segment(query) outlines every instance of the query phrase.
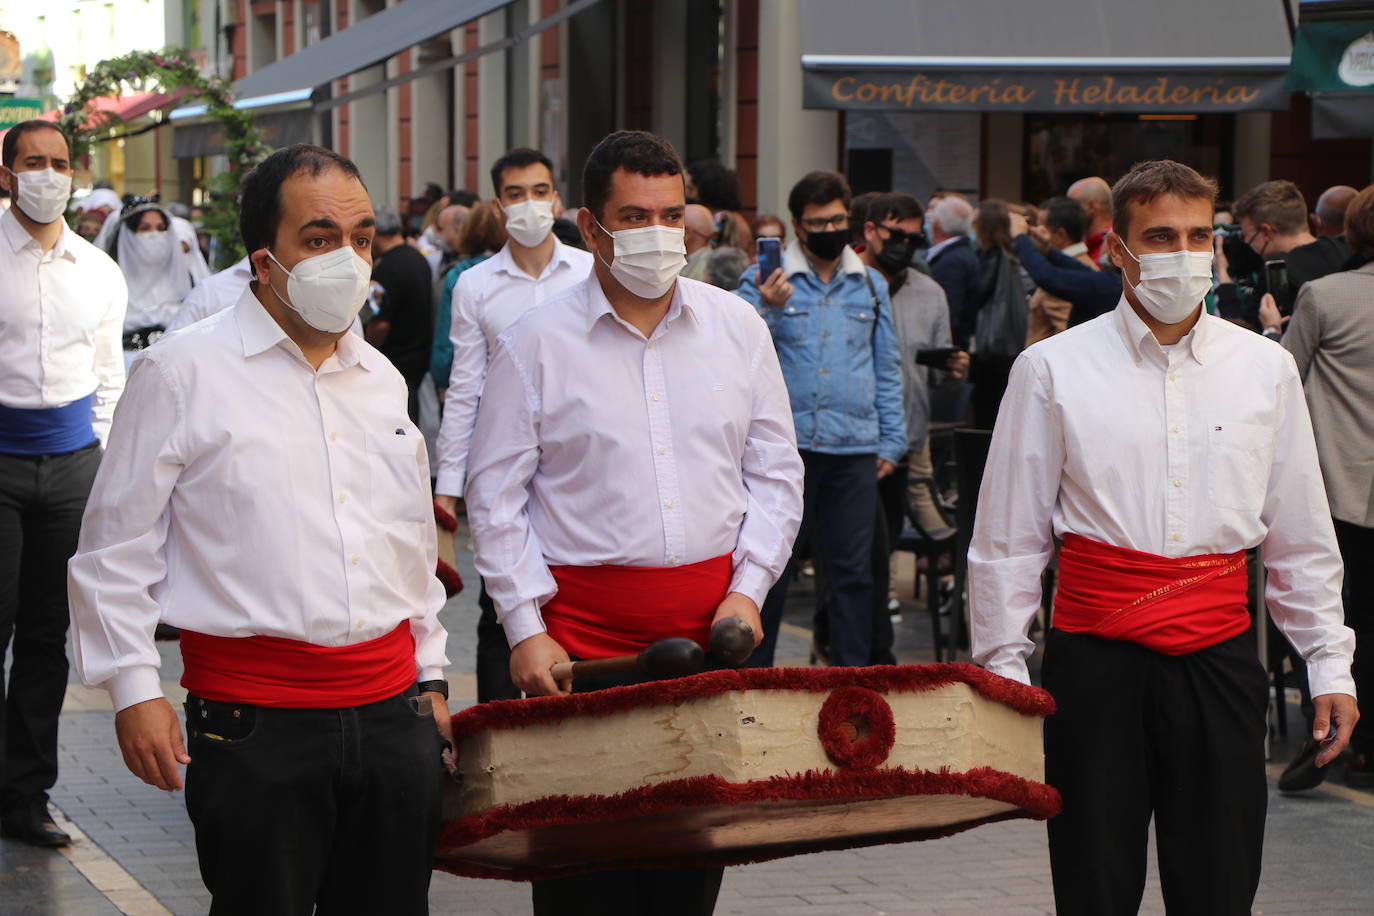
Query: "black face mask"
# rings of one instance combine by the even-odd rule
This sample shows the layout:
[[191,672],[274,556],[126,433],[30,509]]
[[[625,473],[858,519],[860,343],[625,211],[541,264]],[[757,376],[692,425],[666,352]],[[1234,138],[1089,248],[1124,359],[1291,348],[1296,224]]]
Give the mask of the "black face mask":
[[890,235],[882,244],[882,250],[876,254],[877,263],[884,273],[890,276],[904,273],[910,262],[916,247],[916,237],[897,230],[889,230]]
[[810,231],[804,241],[805,247],[814,255],[823,261],[832,261],[840,257],[850,238],[850,233],[848,229],[838,229],[820,232]]

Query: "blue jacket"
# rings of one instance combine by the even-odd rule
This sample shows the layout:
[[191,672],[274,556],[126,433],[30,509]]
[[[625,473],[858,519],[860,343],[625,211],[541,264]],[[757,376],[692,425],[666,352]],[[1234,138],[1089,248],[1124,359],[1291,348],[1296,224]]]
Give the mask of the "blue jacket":
[[1036,285],[1052,295],[1071,302],[1071,310],[1068,325],[1072,327],[1115,309],[1122,296],[1121,275],[1113,271],[1097,271],[1053,248],[1043,255],[1028,235],[1023,234],[1013,239],[1013,250]]
[[839,455],[873,453],[893,463],[898,462],[907,450],[899,346],[896,336],[885,280],[879,272],[865,267],[853,250],[846,248],[830,284],[823,285],[793,240],[784,253],[783,268],[795,292],[783,308],[763,305],[758,289],[757,265],[751,266],[741,278],[737,294],[754,305],[770,328],[790,397],[799,449]]
[[451,338],[452,304],[453,292],[460,274],[468,268],[487,259],[491,255],[481,255],[462,260],[450,267],[443,279],[436,317],[436,327],[433,339],[429,372],[437,390],[448,388],[454,352]]

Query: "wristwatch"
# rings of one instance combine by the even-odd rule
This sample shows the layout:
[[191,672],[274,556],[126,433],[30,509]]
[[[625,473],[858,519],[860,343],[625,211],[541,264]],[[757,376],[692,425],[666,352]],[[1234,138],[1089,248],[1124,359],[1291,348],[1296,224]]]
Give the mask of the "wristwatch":
[[445,700],[449,699],[449,683],[445,680],[437,679],[435,680],[422,681],[417,684],[417,689],[420,693],[433,692],[441,694]]

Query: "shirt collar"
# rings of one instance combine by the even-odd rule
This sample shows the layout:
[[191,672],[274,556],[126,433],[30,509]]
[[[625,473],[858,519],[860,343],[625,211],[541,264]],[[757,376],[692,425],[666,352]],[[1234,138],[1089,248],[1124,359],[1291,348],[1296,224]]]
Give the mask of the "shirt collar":
[[[7,209],[0,217],[0,228],[8,242],[13,253],[17,253],[31,244],[37,246],[37,242],[20,223],[12,211]],[[68,245],[70,228],[64,223],[52,251],[53,257],[61,257],[71,262],[76,262],[75,251]]]
[[[793,239],[784,250],[782,266],[785,275],[789,277],[799,273],[814,273],[813,267],[805,255],[799,240]],[[840,273],[864,275],[865,267],[861,258],[847,244],[841,255],[838,267]]]
[[1076,258],[1087,253],[1088,249],[1086,243],[1080,241],[1064,248],[1062,252],[1065,256]]
[[[256,296],[253,285],[249,284],[244,289],[234,307],[245,359],[253,357],[285,342],[290,344],[288,349],[301,356],[299,349],[273,317],[266,310]],[[334,353],[320,365],[322,370],[326,367],[344,369],[357,365],[370,371],[377,366],[377,352],[360,341],[350,328],[339,339]]]
[[571,264],[572,259],[569,255],[569,246],[565,245],[554,235],[554,248],[549,262],[544,269],[539,278],[530,278],[515,262],[510,252],[509,240],[492,258],[495,263],[494,269],[498,272],[503,272],[513,276],[517,276],[532,279],[539,279],[551,274],[557,268]]
[[926,254],[927,262],[946,249],[958,242],[964,237],[958,236],[954,236],[933,245],[929,248]]
[[[1149,329],[1136,313],[1123,293],[1115,312],[1118,331],[1134,360],[1139,363],[1142,358],[1142,348],[1150,343],[1162,351],[1162,347]],[[1210,317],[1204,309],[1194,327],[1180,340],[1179,345],[1186,345],[1194,359],[1200,364],[1205,363]]]
[[[627,324],[616,315],[612,306],[605,294],[595,270],[592,270],[584,282],[587,288],[586,317],[586,328],[589,335],[601,319],[608,315],[612,315],[612,320],[622,324]],[[685,301],[684,291],[689,281],[678,278],[668,311],[655,330],[653,337],[660,336],[673,321],[685,312],[696,319],[695,311],[692,305]]]

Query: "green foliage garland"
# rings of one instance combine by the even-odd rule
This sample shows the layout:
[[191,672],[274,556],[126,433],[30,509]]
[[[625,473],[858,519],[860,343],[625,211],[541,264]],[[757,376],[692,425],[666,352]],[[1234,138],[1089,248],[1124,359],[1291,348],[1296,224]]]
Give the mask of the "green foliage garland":
[[189,51],[167,47],[160,51],[138,51],[98,63],[63,108],[57,122],[72,142],[74,160],[86,156],[118,120],[113,114],[92,108],[95,99],[143,91],[182,92],[207,106],[207,118],[222,128],[228,170],[217,172],[209,182],[204,222],[205,231],[216,241],[216,269],[224,269],[244,255],[237,231],[239,186],[242,173],[262,160],[270,151],[256,127],[251,112],[234,108],[231,84],[218,77],[205,77],[199,72]]

